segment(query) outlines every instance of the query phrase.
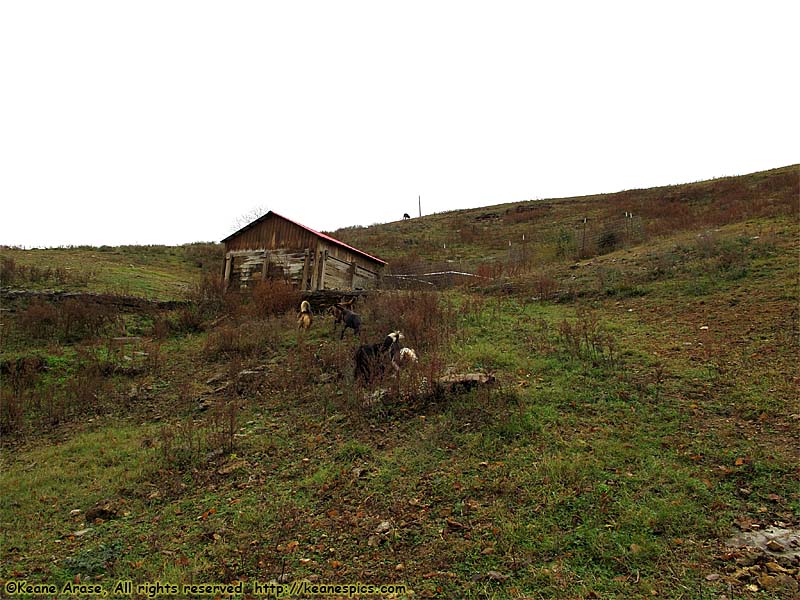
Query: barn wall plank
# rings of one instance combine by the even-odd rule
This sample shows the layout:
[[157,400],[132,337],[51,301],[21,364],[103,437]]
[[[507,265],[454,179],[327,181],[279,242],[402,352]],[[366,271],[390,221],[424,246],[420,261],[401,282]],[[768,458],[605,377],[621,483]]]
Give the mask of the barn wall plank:
[[303,289],[342,289],[375,287],[384,265],[322,238],[307,230],[278,216],[272,216],[239,233],[225,242],[227,279],[238,279],[246,283],[257,278],[279,276],[288,279]]

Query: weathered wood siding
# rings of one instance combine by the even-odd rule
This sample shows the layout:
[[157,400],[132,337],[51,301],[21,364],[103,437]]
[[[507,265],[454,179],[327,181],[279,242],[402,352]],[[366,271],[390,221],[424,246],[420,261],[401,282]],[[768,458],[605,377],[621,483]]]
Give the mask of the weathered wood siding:
[[225,280],[236,287],[247,287],[264,278],[284,279],[304,291],[321,289],[338,290],[375,288],[379,283],[383,264],[332,242],[278,216],[271,216],[232,236],[225,241],[226,257],[224,272]]
[[[232,261],[229,280],[236,282],[243,286],[248,287],[252,284],[263,279],[282,279],[303,289],[302,280],[306,259],[306,252],[288,251],[284,249],[279,249],[272,251],[260,249],[256,250],[244,250],[234,251],[228,254]],[[313,258],[310,263],[313,267]]]
[[329,254],[325,262],[325,273],[323,289],[369,289],[377,286],[379,275],[375,270],[366,269],[350,262],[347,262],[334,257]]
[[363,268],[359,266],[356,266],[354,282],[353,281],[352,289],[356,290],[361,289],[371,289],[380,286],[380,273]]
[[276,250],[280,248],[302,250],[316,245],[318,238],[311,232],[283,219],[273,217],[267,219],[240,233],[226,242],[226,251],[261,249]]

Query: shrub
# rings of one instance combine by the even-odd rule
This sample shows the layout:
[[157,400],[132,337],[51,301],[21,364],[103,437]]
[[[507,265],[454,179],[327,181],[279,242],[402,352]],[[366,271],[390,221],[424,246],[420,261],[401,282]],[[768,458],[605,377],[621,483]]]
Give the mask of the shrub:
[[[172,321],[168,321],[168,325],[167,329],[177,333],[194,333],[202,331],[204,322],[204,313],[202,309],[194,304],[189,306],[180,308],[177,312],[175,319]],[[158,330],[154,322],[154,334],[157,338]]]
[[11,257],[4,256],[0,261],[0,284],[5,286],[17,284],[49,282],[63,285],[71,278],[67,270],[62,267],[54,267],[48,266],[43,268],[35,265],[20,265]]
[[262,318],[270,316],[282,315],[291,309],[295,309],[299,306],[302,294],[290,284],[281,280],[268,279],[257,283],[252,292],[250,299],[251,312],[253,316]]
[[220,326],[209,334],[205,342],[204,353],[211,358],[242,356],[253,356],[263,353],[267,348],[274,347],[278,342],[280,338],[279,330],[280,324],[273,320],[252,320],[241,324],[230,323]]
[[2,372],[2,387],[0,387],[0,433],[12,433],[19,432],[24,424],[25,409],[43,363],[39,357],[30,356],[4,362]]
[[555,243],[556,247],[556,256],[562,258],[573,258],[577,253],[577,246],[574,234],[562,226],[559,230],[557,234]]
[[618,351],[616,341],[613,336],[599,320],[596,314],[581,310],[573,323],[565,319],[559,324],[557,334],[558,341],[563,349],[572,357],[589,362],[595,365],[604,364],[608,366],[614,366],[618,358]]
[[607,229],[600,234],[597,242],[599,254],[609,253],[617,249],[621,244],[621,240],[619,234],[615,231],[611,229]]
[[406,292],[385,293],[374,298],[369,305],[369,333],[370,339],[378,340],[390,332],[399,329],[406,337],[405,344],[420,351],[429,351],[442,346],[448,343],[454,319],[454,311],[448,306],[441,303],[439,294],[431,292],[412,291]]
[[119,319],[119,315],[111,307],[97,303],[67,299],[59,309],[61,336],[64,341],[74,341],[97,337]]
[[224,288],[224,283],[219,275],[209,273],[205,273],[195,285],[191,287],[187,298],[194,306],[197,311],[200,318],[213,318],[222,314],[226,307],[226,296]]
[[37,300],[33,300],[24,310],[19,313],[17,324],[21,332],[35,339],[53,338],[59,323],[59,315],[54,305]]
[[3,256],[0,262],[0,285],[7,286],[15,282],[17,272],[16,263],[12,258]]
[[545,273],[536,273],[533,278],[533,285],[536,296],[542,300],[553,298],[557,294],[559,285],[557,280]]
[[119,314],[111,307],[96,303],[68,299],[60,304],[53,304],[34,299],[20,314],[17,321],[19,330],[24,334],[36,339],[50,339],[55,338],[63,342],[72,342],[90,338],[94,338],[108,331],[112,326],[120,323]]
[[491,279],[495,279],[503,275],[504,267],[500,261],[491,261],[484,261],[477,265],[476,274],[480,277]]

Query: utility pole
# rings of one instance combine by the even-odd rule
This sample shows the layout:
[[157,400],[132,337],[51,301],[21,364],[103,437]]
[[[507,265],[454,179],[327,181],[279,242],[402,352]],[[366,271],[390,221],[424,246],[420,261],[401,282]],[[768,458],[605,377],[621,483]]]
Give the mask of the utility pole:
[[422,215],[421,206],[421,196],[422,195],[418,196],[419,213],[419,217],[423,216]]

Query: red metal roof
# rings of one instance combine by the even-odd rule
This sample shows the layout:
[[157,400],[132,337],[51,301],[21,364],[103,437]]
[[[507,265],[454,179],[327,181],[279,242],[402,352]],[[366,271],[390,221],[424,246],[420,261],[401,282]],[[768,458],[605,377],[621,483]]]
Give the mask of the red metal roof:
[[302,224],[269,210],[268,212],[222,240],[222,244],[244,231],[267,219],[270,215],[278,217],[295,225],[325,240],[375,261],[385,265],[387,262],[380,259],[347,244],[330,236],[312,229]]

